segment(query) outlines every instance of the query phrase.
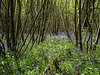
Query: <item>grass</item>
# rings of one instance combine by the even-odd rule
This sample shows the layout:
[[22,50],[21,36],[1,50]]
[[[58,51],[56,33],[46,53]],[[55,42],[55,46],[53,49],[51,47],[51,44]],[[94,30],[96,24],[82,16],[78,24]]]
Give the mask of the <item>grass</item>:
[[[77,48],[76,48],[74,44],[72,44],[68,38],[64,35],[59,35],[57,36],[48,36],[45,41],[41,42],[40,44],[33,47],[31,51],[30,52],[31,42],[26,52],[21,54],[21,56],[17,58],[15,57],[19,55],[17,54],[14,56],[12,56],[6,55],[7,58],[6,59],[1,56],[0,59],[0,75],[43,75],[46,69],[50,65],[52,65],[49,70],[48,73],[52,75],[74,75],[75,73],[79,73],[81,75],[99,75],[100,73],[100,63],[97,63],[100,62],[100,46],[98,45],[97,44],[97,48],[95,52],[93,51],[86,53],[86,49],[85,46],[83,52],[82,52]],[[59,61],[59,70],[56,71],[56,68],[53,62],[56,57]],[[71,56],[68,52],[69,49],[71,52]],[[64,60],[65,61],[62,61],[63,57],[65,57]],[[98,59],[98,61],[94,61],[94,59]],[[72,35],[73,40],[75,40],[73,36]],[[24,50],[26,46],[22,49]],[[89,61],[84,61],[87,60]],[[93,61],[90,61],[91,60]]]

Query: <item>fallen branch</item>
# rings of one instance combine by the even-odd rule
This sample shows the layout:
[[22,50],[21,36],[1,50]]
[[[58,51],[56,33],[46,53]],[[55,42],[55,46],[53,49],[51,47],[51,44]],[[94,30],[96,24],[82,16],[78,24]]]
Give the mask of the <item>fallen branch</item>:
[[[56,71],[59,70],[59,62],[63,61],[64,62],[67,57],[68,56],[66,56],[59,54],[58,57],[56,57],[50,65],[48,66],[44,72],[44,75],[47,73],[48,73],[48,75],[49,75],[50,70],[51,72],[52,70],[52,66],[54,65],[56,69]],[[100,62],[97,61],[100,61],[100,60],[96,59],[91,60],[90,58],[90,60],[86,59],[76,58],[72,58],[74,59],[68,59],[65,61],[89,61],[100,64]],[[59,57],[61,57],[61,59],[59,61],[58,58]],[[71,53],[70,52],[70,54],[71,54]],[[52,65],[51,66],[51,64],[52,64]]]

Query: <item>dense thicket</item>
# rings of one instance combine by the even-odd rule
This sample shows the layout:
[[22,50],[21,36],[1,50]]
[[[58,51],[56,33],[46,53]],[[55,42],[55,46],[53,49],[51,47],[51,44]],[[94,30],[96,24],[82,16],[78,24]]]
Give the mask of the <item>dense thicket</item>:
[[[0,0],[0,39],[5,39],[7,43],[7,49],[11,51],[15,51],[18,49],[20,52],[21,50],[25,44],[26,40],[27,40],[28,36],[30,36],[29,43],[28,41],[27,48],[29,44],[32,40],[33,46],[35,42],[36,43],[38,44],[45,39],[45,38],[48,33],[53,33],[51,34],[56,35],[60,33],[61,32],[67,32],[67,35],[70,39],[72,43],[74,41],[72,40],[71,39],[70,34],[75,35],[76,39],[76,46],[80,45],[80,49],[82,50],[82,35],[86,35],[86,37],[88,33],[89,37],[84,40],[84,43],[89,44],[87,43],[91,43],[90,49],[91,48],[92,50],[92,36],[96,36],[95,44],[97,44],[99,39],[100,33],[100,0]],[[27,35],[26,36],[26,37],[23,36]],[[26,47],[25,51],[27,49]],[[79,42],[78,40],[79,37]]]

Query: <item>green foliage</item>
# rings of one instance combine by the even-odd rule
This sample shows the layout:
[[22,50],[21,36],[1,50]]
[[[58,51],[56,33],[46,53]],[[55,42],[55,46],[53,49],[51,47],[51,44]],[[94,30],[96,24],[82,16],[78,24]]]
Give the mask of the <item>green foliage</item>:
[[[30,49],[31,44],[30,43],[29,47],[23,55],[23,52],[19,58],[15,57],[18,55],[12,56],[6,55],[7,58],[6,59],[1,57],[0,62],[0,74],[11,74],[16,75],[14,74],[19,75],[17,74],[21,75],[25,75],[29,74],[36,75],[42,75],[44,72],[46,68],[50,64],[52,64],[53,66],[52,70],[48,73],[57,75],[61,74],[65,74],[67,75],[69,74],[74,75],[76,71],[79,71],[80,74],[87,75],[87,74],[94,75],[99,75],[99,72],[100,68],[99,63],[93,62],[95,61],[90,61],[91,60],[97,59],[100,60],[100,56],[99,58],[100,52],[100,46],[98,45],[97,44],[97,49],[94,53],[94,51],[87,53],[86,54],[86,50],[85,47],[83,52],[82,52],[72,44],[66,36],[67,35],[58,35],[56,36],[51,36],[47,37],[45,41],[42,42],[38,45],[33,47],[31,51],[29,51]],[[56,72],[55,70],[55,66],[52,63],[53,61],[57,56],[59,61],[59,67],[61,69]],[[61,57],[62,56],[64,55],[66,56],[65,61],[61,61],[62,57]],[[71,57],[70,54],[66,51],[68,51],[69,48],[71,51]],[[81,59],[90,60],[88,61],[81,61],[83,60]],[[60,54],[62,55],[59,57],[58,56]],[[73,39],[74,41],[74,37],[72,37]],[[47,62],[45,61],[48,60]],[[24,48],[23,49],[24,51]],[[74,61],[71,61],[72,60]]]

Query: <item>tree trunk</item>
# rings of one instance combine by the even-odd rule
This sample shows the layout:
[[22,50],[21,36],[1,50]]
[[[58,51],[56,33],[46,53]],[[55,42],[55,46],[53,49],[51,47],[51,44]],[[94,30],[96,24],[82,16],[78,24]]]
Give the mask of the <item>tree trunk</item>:
[[82,43],[81,30],[81,0],[79,0],[79,38],[80,50],[84,50],[82,48]]
[[12,44],[12,49],[14,52],[15,48],[15,37],[14,32],[15,34],[14,22],[14,4],[13,6],[14,0],[11,0],[11,32]]
[[77,8],[76,10],[77,6],[77,0],[75,0],[75,30],[76,42],[76,47],[78,47],[78,31],[77,28],[78,30],[77,25]]

